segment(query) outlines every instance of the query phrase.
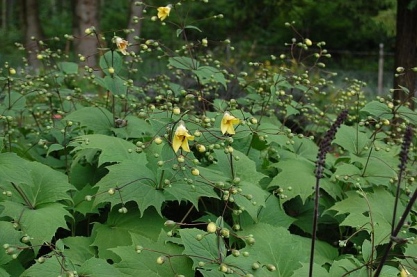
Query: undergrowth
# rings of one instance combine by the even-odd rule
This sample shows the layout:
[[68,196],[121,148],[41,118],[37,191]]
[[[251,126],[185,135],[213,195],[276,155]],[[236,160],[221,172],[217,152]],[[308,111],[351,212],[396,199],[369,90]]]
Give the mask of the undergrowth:
[[[326,70],[326,60],[331,58],[324,42],[317,42],[298,33],[293,22],[285,25],[294,30],[294,37],[286,45],[287,53],[272,53],[268,60],[244,61],[246,72],[240,71],[237,63],[216,58],[217,53],[234,50],[231,41],[212,41],[198,28],[180,17],[189,1],[180,4],[159,8],[144,5],[147,12],[143,19],[173,30],[183,44],[180,49],[172,49],[157,38],[141,38],[133,42],[126,42],[124,29],[102,33],[92,26],[82,38],[64,37],[69,40],[112,34],[110,47],[98,49],[99,65],[89,64],[89,57],[78,55],[79,61],[73,62],[59,49],[48,48],[48,42],[37,42],[42,47],[37,57],[44,65],[36,72],[23,62],[21,68],[15,69],[5,63],[0,71],[1,92],[0,121],[2,132],[0,163],[0,242],[4,249],[0,254],[0,276],[293,276],[417,276],[415,233],[415,167],[416,153],[412,131],[417,121],[417,114],[404,103],[396,103],[389,94],[365,101],[363,90],[366,84],[358,80],[347,80],[343,87],[332,83],[335,74]],[[152,58],[166,64],[168,73],[137,77],[143,64],[152,64]],[[128,52],[131,44],[140,44],[140,53]],[[200,39],[193,41],[187,39],[189,32]],[[222,20],[222,14],[207,19]]]

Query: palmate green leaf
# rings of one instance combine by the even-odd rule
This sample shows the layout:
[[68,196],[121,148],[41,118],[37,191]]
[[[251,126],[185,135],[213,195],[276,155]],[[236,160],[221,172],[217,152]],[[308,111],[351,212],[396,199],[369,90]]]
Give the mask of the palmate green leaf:
[[377,253],[375,248],[373,248],[371,243],[370,240],[365,239],[362,244],[362,256],[364,261],[367,262],[373,261],[376,259],[376,255]]
[[105,54],[100,57],[99,63],[100,67],[106,74],[110,74],[107,69],[111,67],[115,69],[115,73],[120,73],[120,71],[123,67],[123,60],[120,54],[115,51],[107,51]]
[[60,62],[58,63],[57,64],[58,68],[65,74],[77,74],[78,72],[78,65],[77,63],[69,62]]
[[70,208],[77,212],[83,214],[81,215],[85,215],[93,213],[99,214],[99,207],[95,205],[94,205],[93,201],[87,201],[85,200],[86,196],[91,196],[96,194],[97,192],[97,188],[94,188],[87,184],[80,190],[76,191],[73,195],[73,206],[68,208]]
[[198,77],[201,84],[207,84],[213,82],[213,81],[219,83],[220,83],[226,90],[227,86],[226,80],[223,73],[218,69],[210,66],[200,66],[202,67],[198,67],[195,71],[194,69],[193,72]]
[[103,276],[128,277],[122,273],[112,265],[108,264],[106,260],[95,258],[93,257],[83,261],[81,265],[72,264],[70,260],[58,257],[54,256],[46,259],[44,263],[36,263],[26,270],[20,277],[53,277],[60,276],[64,271],[64,269],[68,271],[76,271],[79,276]]
[[4,207],[1,215],[10,217],[16,222],[18,222],[20,227],[23,232],[32,238],[31,241],[32,245],[36,245],[35,251],[39,250],[39,248],[43,243],[51,240],[58,228],[68,229],[66,221],[66,217],[71,217],[70,213],[66,210],[66,206],[58,203],[51,203],[39,205],[34,209],[29,209],[28,207],[16,202],[5,201],[0,204]]
[[292,140],[294,141],[293,147],[294,149],[294,153],[308,160],[315,162],[317,158],[318,148],[318,147],[314,141],[308,138],[304,137],[300,138],[295,136]]
[[359,111],[367,113],[377,118],[386,119],[390,119],[393,117],[392,110],[388,107],[386,103],[382,103],[378,101],[372,101],[368,103]]
[[79,122],[80,126],[97,134],[105,134],[109,135],[112,133],[110,128],[114,127],[113,119],[113,115],[106,109],[97,107],[85,107],[74,111],[65,117],[64,120],[69,121]]
[[65,149],[65,147],[63,145],[59,144],[55,144],[57,143],[53,144],[48,147],[47,156],[51,154],[50,153],[58,151]]
[[415,257],[417,257],[417,244],[413,243],[409,243],[411,244],[406,244],[404,255],[405,259],[403,260],[401,260],[401,264],[409,271],[412,276],[417,276],[417,268],[413,266],[410,267],[409,265],[411,265],[415,264]]
[[126,81],[121,78],[118,76],[105,76],[103,80],[104,82],[105,88],[109,91],[114,95],[125,95],[127,90],[127,86]]
[[123,273],[117,269],[114,265],[110,265],[106,260],[93,257],[84,262],[81,267],[77,270],[78,276],[85,276],[116,277],[126,277],[130,276]]
[[238,156],[240,158],[237,160],[220,150],[214,150],[218,163],[210,167],[224,176],[229,179],[229,183],[232,179],[232,169],[233,167],[234,176],[240,178],[240,182],[236,186],[242,190],[241,192],[233,196],[236,204],[247,212],[251,216],[254,221],[257,221],[257,215],[260,208],[265,205],[265,200],[268,194],[260,186],[260,180],[265,177],[265,175],[257,171],[255,162],[244,154],[236,150],[233,153],[234,157]]
[[[331,264],[339,255],[339,250],[333,246],[328,243],[323,241],[317,240],[316,242],[315,249],[314,262],[322,266],[326,264]],[[296,236],[301,242],[304,246],[302,247],[305,249],[310,249],[311,245],[311,238]]]
[[312,195],[314,186],[316,181],[314,174],[315,164],[312,162],[302,158],[295,157],[295,158],[288,159],[282,160],[274,165],[282,171],[279,174],[273,178],[271,182],[268,186],[268,189],[275,189],[280,188],[284,189],[283,194],[287,197],[283,199],[283,203],[298,196],[299,196],[304,203],[306,199]]
[[[111,250],[120,257],[120,262],[116,263],[115,267],[125,274],[129,276],[165,277],[174,277],[179,275],[190,276],[194,276],[191,260],[187,257],[181,254],[184,247],[165,241],[166,236],[166,232],[160,232],[157,240],[153,240],[139,234],[132,234],[132,244],[129,246],[120,246]],[[159,256],[166,256],[167,260],[161,265],[156,262]],[[140,246],[144,248],[140,253],[136,253],[135,246]]]
[[269,224],[273,226],[278,226],[286,228],[289,228],[290,226],[296,219],[291,217],[286,214],[280,203],[279,199],[272,194],[270,194],[267,199],[265,203],[265,207],[262,207],[260,211],[258,216],[259,222]]
[[340,163],[336,165],[336,170],[332,176],[332,180],[336,181],[336,176],[338,181],[352,183],[353,179],[357,182],[363,183],[362,172],[358,167],[352,164],[344,163]]
[[324,178],[320,180],[320,188],[324,190],[327,193],[334,199],[338,199],[342,198],[344,192],[342,186],[330,181],[329,179],[325,178]]
[[[16,230],[11,222],[0,221],[0,245],[2,246],[6,244],[13,245],[11,246],[18,247],[22,247],[27,246],[21,242],[21,238],[22,238],[24,234],[20,231]],[[6,254],[5,251],[0,251],[0,266],[5,264],[11,261],[12,259],[11,255]]]
[[[388,163],[389,159],[382,159],[371,156],[367,164],[366,169],[362,176],[368,183],[370,185],[382,185],[387,187],[391,186],[390,179],[394,178],[398,176],[396,170]],[[392,159],[394,157],[389,157]]]
[[403,118],[409,121],[411,124],[416,125],[417,123],[417,116],[416,112],[412,110],[407,107],[403,106],[402,106],[398,108],[398,114]]
[[84,237],[79,236],[75,237],[68,237],[58,241],[57,243],[62,242],[65,246],[63,253],[68,260],[73,264],[79,266],[83,264],[83,263],[91,258],[95,257],[97,253],[96,249],[92,246],[93,240],[91,237]]
[[[335,277],[331,275],[330,274],[326,269],[315,263],[313,267],[313,276],[324,277]],[[310,264],[308,263],[301,263],[302,265],[302,267],[294,271],[292,275],[290,275],[294,277],[305,276],[309,276],[309,270]]]
[[[219,253],[218,240],[219,238],[214,234],[208,234],[205,231],[194,228],[190,228],[188,229],[183,229],[179,230],[180,236],[185,248],[183,252],[184,255],[188,255],[193,261],[193,269],[198,268],[198,263],[202,261],[208,264],[212,263],[217,264],[220,256],[224,256],[227,254],[225,252]],[[196,239],[198,235],[204,236],[201,240]]]
[[11,276],[6,270],[0,267],[0,277],[7,277]]
[[[145,155],[138,155],[137,160],[128,160],[112,166],[108,166],[109,173],[104,177],[94,186],[98,188],[98,193],[94,200],[94,204],[96,205],[109,202],[113,206],[121,203],[123,198],[124,202],[134,201],[138,204],[140,212],[142,213],[149,207],[154,207],[161,214],[161,206],[165,199],[164,190],[158,190],[156,184],[156,178],[154,173],[146,167]],[[117,192],[113,195],[106,192],[110,189],[115,189]]]
[[188,70],[193,70],[198,68],[200,64],[197,60],[187,57],[171,57],[167,60],[169,61],[169,65],[175,67],[173,68]]
[[[21,275],[26,269],[23,264],[18,260],[20,259],[17,259],[13,260],[7,264],[2,266],[0,266],[0,268],[5,270],[6,271],[8,272],[6,273],[11,275],[9,276],[21,276]],[[21,258],[25,259],[26,257],[24,256]]]
[[62,272],[61,260],[56,258],[57,257],[53,257],[49,258],[46,258],[45,262],[43,263],[36,263],[34,264],[21,274],[20,277],[55,277],[61,274]]
[[115,262],[119,260],[118,256],[108,249],[123,246],[132,245],[132,235],[139,234],[152,240],[156,241],[164,225],[165,220],[153,210],[149,210],[142,216],[136,207],[132,205],[127,205],[128,212],[125,214],[120,213],[114,208],[110,213],[106,222],[102,224],[96,222],[92,230],[94,241],[91,245],[98,247],[98,253],[100,258],[111,259]]
[[[67,178],[63,173],[54,170],[40,163],[27,161],[14,154],[0,154],[0,178],[3,189],[12,192],[10,200],[1,201],[0,205],[4,207],[1,213],[2,216],[6,216],[11,218],[20,225],[22,232],[26,233],[34,239],[30,241],[35,245],[41,245],[46,241],[50,241],[58,228],[67,228],[65,217],[70,215],[63,205],[57,202],[64,200],[71,200],[67,192],[74,188],[68,183]],[[48,224],[43,223],[48,222]]]
[[365,266],[358,260],[355,257],[351,256],[345,256],[344,258],[336,261],[332,264],[329,271],[331,277],[332,276],[343,276],[349,273],[348,277],[349,276],[360,277],[365,277],[369,276],[369,274],[366,266]]
[[219,197],[213,189],[213,187],[207,184],[197,182],[193,186],[181,180],[177,181],[179,182],[175,181],[168,187],[164,189],[164,193],[172,195],[178,202],[184,201],[188,201],[192,203],[198,211],[198,203],[201,197],[207,197],[212,198],[219,199]]
[[[300,264],[308,262],[309,256],[309,252],[297,236],[290,234],[286,228],[280,227],[274,227],[268,224],[260,223],[246,228],[238,235],[243,236],[253,235],[255,242],[252,246],[247,246],[239,251],[243,252],[246,251],[250,253],[249,257],[238,256],[240,257],[228,256],[224,261],[228,266],[238,268],[245,273],[249,273],[261,277],[268,276],[283,277],[292,276],[293,272],[302,266]],[[252,268],[252,264],[256,262],[265,265],[272,265],[276,267],[276,271],[272,272],[268,271],[265,267],[261,267],[255,271]]]
[[[369,232],[373,231],[376,244],[382,244],[388,242],[391,229],[391,223],[395,197],[390,193],[381,187],[376,187],[373,192],[366,193],[366,200],[363,193],[352,191],[346,192],[347,198],[337,203],[328,210],[337,211],[337,215],[347,214],[346,218],[339,224],[343,226],[349,226],[358,229],[362,228]],[[403,204],[399,201],[397,209],[398,216],[401,215],[405,208]],[[373,227],[372,229],[370,215],[372,216]]]
[[4,99],[1,101],[0,106],[0,111],[2,115],[12,115],[15,113],[13,112],[18,112],[22,111],[27,108],[26,107],[26,97],[18,92],[11,90],[10,93],[7,93]]
[[369,146],[370,141],[367,135],[359,131],[355,128],[350,126],[342,125],[336,134],[335,141],[334,139],[333,143],[337,144],[347,151],[348,151],[352,154],[359,156],[364,153],[368,153],[367,146]]
[[139,118],[135,116],[127,116],[127,117],[123,119],[127,121],[127,126],[126,126],[122,128],[113,128],[112,130],[118,137],[126,139],[133,138],[138,138],[151,137],[154,135],[154,131],[152,129],[150,124],[144,120]]
[[98,161],[99,150],[95,149],[84,149],[77,153],[76,158],[72,162],[69,174],[68,175],[69,180],[71,180],[71,184],[75,186],[78,190],[82,190],[84,187],[92,185],[96,183],[109,172],[104,167],[97,167],[97,163],[94,163],[94,160]]
[[65,174],[54,170],[40,163],[27,161],[12,153],[4,153],[0,155],[0,181],[4,190],[12,191],[12,200],[24,204],[29,204],[34,207],[48,203],[54,203],[60,200],[70,200],[70,196],[66,193],[70,190],[74,189],[68,182]]
[[99,157],[98,166],[99,166],[105,163],[112,163],[119,162],[127,160],[137,160],[141,159],[141,155],[135,152],[136,145],[130,142],[120,138],[98,134],[88,135],[80,136],[74,139],[71,145],[75,147],[73,151],[76,152],[85,149],[98,149],[102,152]]
[[[208,184],[207,185],[205,179],[200,183],[200,177],[192,176],[191,170],[181,171],[175,171],[172,169],[173,165],[178,165],[177,156],[173,151],[170,143],[163,143],[159,145],[153,144],[146,149],[147,161],[147,166],[153,173],[155,183],[163,179],[170,180],[170,186],[164,186],[164,189],[158,191],[163,193],[163,197],[167,200],[190,201],[198,209],[198,202],[201,197],[209,197],[218,199],[218,195],[214,192],[213,187]],[[196,167],[190,162],[195,158],[192,153],[183,153],[187,163],[191,167]],[[164,166],[158,166],[158,161],[164,161]],[[193,181],[192,184],[187,183],[184,179]],[[203,179],[208,177],[203,175]],[[203,168],[197,167],[199,169],[203,170]]]

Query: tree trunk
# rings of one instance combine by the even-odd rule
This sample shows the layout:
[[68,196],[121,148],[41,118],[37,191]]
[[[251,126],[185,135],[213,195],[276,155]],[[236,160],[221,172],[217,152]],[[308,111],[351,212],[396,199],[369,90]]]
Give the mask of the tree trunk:
[[23,0],[23,15],[25,34],[25,40],[26,48],[28,52],[28,61],[29,65],[35,69],[37,69],[41,66],[41,62],[37,59],[37,55],[40,49],[38,41],[44,39],[44,34],[39,20],[38,1],[36,0]]
[[[416,73],[415,73],[409,69],[417,66],[417,57],[416,53],[417,39],[417,7],[409,8],[410,0],[397,0],[397,31],[396,38],[395,61],[395,68],[402,67],[405,69],[405,73],[399,76],[394,78],[394,98],[397,104],[402,103],[409,102],[412,109],[414,108],[414,103],[412,99],[415,95],[416,87]],[[409,94],[405,93],[399,86],[405,87],[409,90]]]
[[[129,30],[134,30],[130,32],[129,32],[127,37],[127,41],[128,41],[130,45],[128,49],[129,53],[131,51],[138,53],[140,49],[139,46],[139,42],[134,38],[140,36],[141,30],[143,10],[143,6],[141,5],[139,6],[135,5],[136,0],[131,0],[130,13],[128,27]],[[128,56],[127,59],[131,61],[132,56]]]
[[1,29],[6,30],[7,26],[7,0],[2,0],[2,4],[0,5],[2,5],[1,14]]
[[93,67],[97,64],[97,48],[99,48],[99,36],[94,33],[90,35],[85,34],[85,30],[88,28],[94,27],[97,32],[99,28],[98,10],[99,12],[99,0],[75,0],[73,8],[73,34],[75,38],[74,43],[75,53],[83,55],[87,59],[86,62],[88,66]]

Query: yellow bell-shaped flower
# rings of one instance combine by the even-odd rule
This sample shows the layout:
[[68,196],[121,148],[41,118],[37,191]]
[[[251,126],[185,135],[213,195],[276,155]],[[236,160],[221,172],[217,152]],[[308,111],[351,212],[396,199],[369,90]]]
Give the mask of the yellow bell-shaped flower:
[[194,140],[194,136],[190,135],[184,124],[185,123],[181,121],[176,129],[175,133],[172,140],[172,145],[174,152],[177,152],[181,147],[185,152],[190,152],[189,143],[188,145],[188,140]]
[[115,42],[118,49],[123,55],[127,55],[128,54],[126,48],[127,50],[128,45],[129,45],[128,41],[125,40],[119,37],[115,37],[114,39],[114,43]]
[[225,134],[227,133],[231,135],[235,134],[235,130],[233,125],[236,125],[240,123],[240,120],[232,115],[228,112],[226,111],[223,116],[221,123],[221,131],[224,135]]
[[164,7],[161,7],[157,8],[158,12],[157,17],[158,15],[158,18],[162,21],[164,20],[169,16],[172,6],[171,4],[168,5]]

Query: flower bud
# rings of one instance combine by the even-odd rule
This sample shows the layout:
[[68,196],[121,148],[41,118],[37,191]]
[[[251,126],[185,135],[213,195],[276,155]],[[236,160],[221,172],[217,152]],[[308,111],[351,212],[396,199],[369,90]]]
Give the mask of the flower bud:
[[217,226],[214,222],[210,222],[207,226],[207,232],[210,233],[215,233],[217,230]]

